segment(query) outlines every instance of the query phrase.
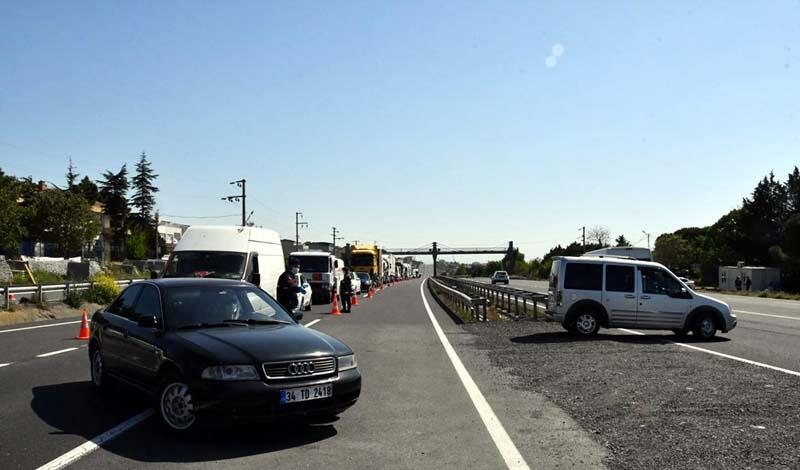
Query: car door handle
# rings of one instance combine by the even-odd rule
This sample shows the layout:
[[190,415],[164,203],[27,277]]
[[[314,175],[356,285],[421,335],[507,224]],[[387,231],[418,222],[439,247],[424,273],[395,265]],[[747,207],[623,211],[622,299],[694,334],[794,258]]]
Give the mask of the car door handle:
[[651,297],[647,295],[643,295],[639,297],[641,298],[639,299],[647,300],[651,299]]
[[627,294],[626,296],[625,294],[625,298],[629,299],[633,299],[637,297],[636,296],[631,294]]

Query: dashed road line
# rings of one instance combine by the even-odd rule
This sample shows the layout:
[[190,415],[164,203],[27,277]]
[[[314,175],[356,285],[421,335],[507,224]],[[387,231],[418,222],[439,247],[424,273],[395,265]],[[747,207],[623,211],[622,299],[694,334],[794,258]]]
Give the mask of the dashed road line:
[[11,329],[4,330],[0,330],[0,334],[5,333],[15,332],[36,329],[52,327],[66,325],[76,324],[81,322],[81,320],[77,320],[75,321],[63,322],[44,325],[26,327]]
[[438,323],[430,308],[423,289],[426,281],[420,283],[420,293],[428,315],[436,333],[467,392],[497,448],[509,469],[529,470],[529,467],[484,396],[468,372]]
[[42,358],[51,356],[77,350],[80,348],[76,347],[71,347],[73,348],[68,348],[60,350],[42,354],[35,356],[38,358]]
[[308,328],[321,321],[321,319],[316,319],[304,325],[307,329]]
[[0,363],[0,368],[7,367],[5,366],[9,366],[14,363],[13,362],[11,363]]
[[90,454],[101,446],[141,423],[152,416],[154,412],[151,408],[137,415],[136,415],[111,429],[99,435],[70,451],[39,467],[38,470],[59,470]]
[[749,311],[734,309],[733,311],[736,313],[741,313],[753,315],[763,316],[777,318],[795,320],[800,320],[800,317],[785,316],[781,315],[769,314],[762,313]]
[[[740,357],[722,353],[688,344],[665,339],[661,339],[664,341],[679,346],[713,355],[752,365],[777,371],[791,375],[800,377],[800,372],[783,368],[747,359]],[[644,336],[647,334],[638,331],[622,328],[618,330],[637,335]]]

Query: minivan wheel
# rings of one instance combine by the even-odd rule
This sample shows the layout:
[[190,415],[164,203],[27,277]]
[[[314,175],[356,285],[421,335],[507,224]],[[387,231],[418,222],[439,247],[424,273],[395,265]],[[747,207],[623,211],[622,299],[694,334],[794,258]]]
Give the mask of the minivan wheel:
[[701,313],[695,320],[693,330],[693,334],[699,338],[704,340],[708,340],[712,338],[716,335],[717,328],[712,315],[708,313]]
[[162,421],[170,430],[178,432],[186,432],[194,425],[197,420],[194,404],[191,391],[188,385],[179,376],[169,376],[163,383],[159,397],[159,412]]
[[574,321],[574,331],[580,336],[586,336],[586,337],[595,335],[599,329],[599,322],[595,313],[591,311],[584,311],[578,313]]

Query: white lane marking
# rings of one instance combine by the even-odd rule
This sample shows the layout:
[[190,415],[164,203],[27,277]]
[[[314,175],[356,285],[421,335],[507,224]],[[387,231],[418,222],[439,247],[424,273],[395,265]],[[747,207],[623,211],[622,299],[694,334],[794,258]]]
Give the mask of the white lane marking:
[[321,321],[321,319],[316,319],[304,325],[307,329],[308,328]]
[[755,312],[735,309],[733,311],[736,313],[742,313],[746,314],[762,316],[778,318],[784,319],[799,320],[800,320],[800,317],[795,317],[778,315]]
[[8,366],[14,363],[2,363],[1,365],[0,363],[0,368]]
[[59,470],[75,462],[91,453],[104,444],[108,442],[134,427],[150,417],[155,413],[151,408],[137,415],[136,415],[111,429],[99,435],[70,451],[39,467],[38,470]]
[[[684,343],[672,341],[671,340],[659,338],[661,340],[683,347],[717,356],[760,367],[765,368],[800,377],[800,372],[792,370],[786,369],[771,365],[754,361],[740,357],[722,353]],[[620,331],[642,336],[647,334],[637,331],[623,328],[619,328]]]
[[76,347],[71,347],[73,348],[68,348],[60,350],[42,354],[35,356],[38,358],[42,358],[51,356],[67,352],[73,351],[79,349]]
[[3,330],[0,330],[0,334],[5,333],[21,331],[43,328],[45,328],[65,325],[76,324],[81,322],[81,320],[77,320],[75,321],[63,322],[37,326],[24,327],[20,328]]
[[487,401],[466,369],[435,318],[426,299],[423,288],[425,281],[420,284],[420,292],[425,308],[439,339],[443,346],[456,371],[490,435],[509,469],[529,470],[529,467]]

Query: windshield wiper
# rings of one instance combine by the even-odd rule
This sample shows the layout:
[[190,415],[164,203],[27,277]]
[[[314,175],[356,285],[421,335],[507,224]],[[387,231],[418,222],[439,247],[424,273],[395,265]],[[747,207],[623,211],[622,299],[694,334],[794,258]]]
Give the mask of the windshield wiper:
[[224,322],[218,323],[210,323],[206,322],[200,323],[183,325],[177,329],[190,329],[210,327],[227,327],[233,324],[238,324],[241,326],[247,326],[247,324],[241,322],[229,320],[225,320]]
[[248,325],[259,324],[290,324],[289,322],[281,320],[273,319],[247,319],[245,320],[224,320],[225,323],[232,324],[244,324]]

